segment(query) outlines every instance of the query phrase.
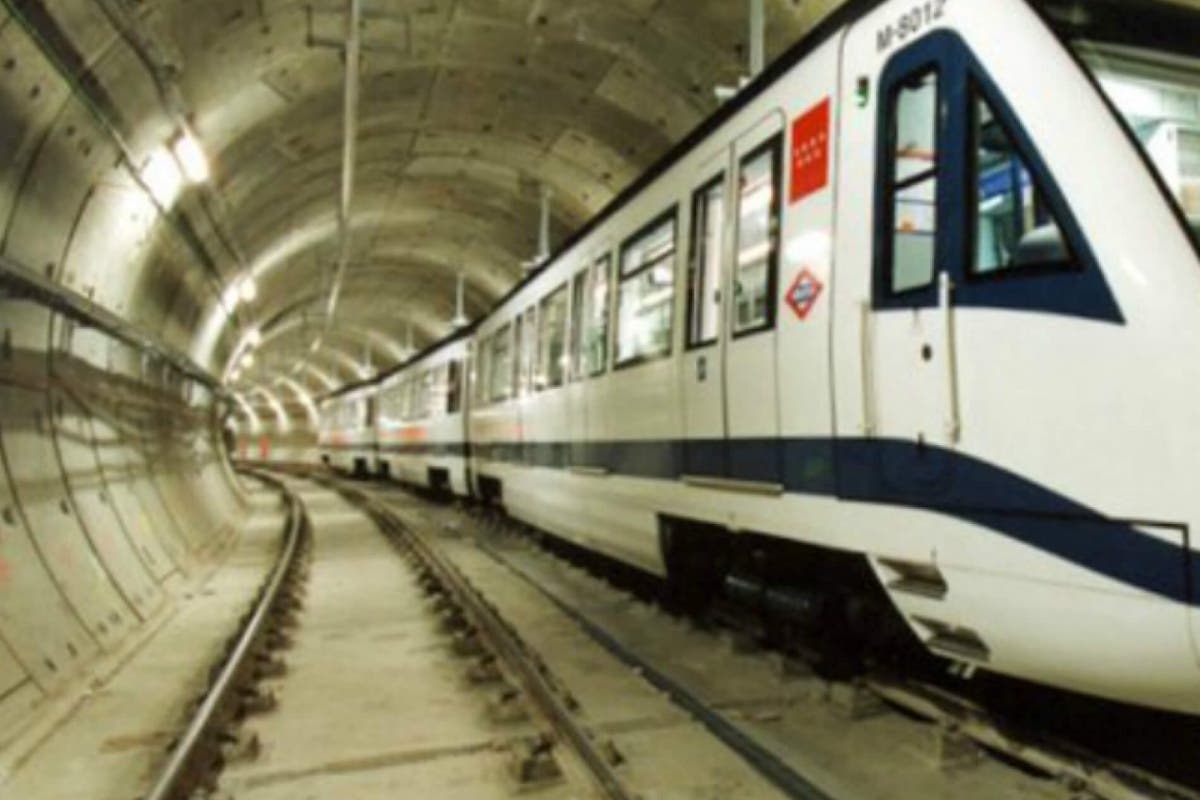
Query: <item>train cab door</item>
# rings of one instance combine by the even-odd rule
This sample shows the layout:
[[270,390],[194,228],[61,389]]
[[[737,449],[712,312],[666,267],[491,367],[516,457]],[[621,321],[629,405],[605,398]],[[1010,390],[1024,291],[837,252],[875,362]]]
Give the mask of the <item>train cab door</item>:
[[699,170],[700,181],[692,192],[687,269],[686,322],[681,376],[685,434],[683,473],[687,476],[725,478],[727,473],[724,360],[725,341],[722,308],[725,289],[724,265],[726,244],[729,239],[729,193],[728,150],[723,148]]
[[742,482],[777,485],[782,483],[782,456],[779,446],[780,427],[777,376],[777,295],[780,231],[782,150],[785,118],[781,111],[773,111],[735,141],[731,155],[728,224],[726,297],[723,310],[726,328],[724,375],[726,402],[727,478]]
[[950,492],[952,456],[958,437],[949,292],[952,286],[952,207],[962,204],[948,190],[953,178],[940,151],[956,121],[947,112],[954,53],[916,45],[891,57],[880,76],[864,75],[862,65],[877,64],[875,31],[858,25],[847,33],[843,54],[840,127],[839,204],[836,260],[834,349],[839,490],[843,495],[933,503]]

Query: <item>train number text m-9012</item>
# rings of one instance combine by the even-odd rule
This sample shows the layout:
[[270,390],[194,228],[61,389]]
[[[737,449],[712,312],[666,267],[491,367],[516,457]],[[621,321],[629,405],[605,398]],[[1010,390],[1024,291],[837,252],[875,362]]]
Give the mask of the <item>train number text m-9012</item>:
[[907,11],[903,13],[893,22],[880,29],[877,33],[877,51],[883,52],[906,41],[932,25],[944,16],[948,0],[925,0],[924,2],[914,5]]

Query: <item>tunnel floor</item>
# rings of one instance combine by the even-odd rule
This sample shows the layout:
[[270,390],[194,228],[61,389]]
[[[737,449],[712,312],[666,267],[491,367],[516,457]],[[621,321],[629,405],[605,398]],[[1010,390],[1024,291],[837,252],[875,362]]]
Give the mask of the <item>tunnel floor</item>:
[[[513,776],[521,746],[548,731],[546,723],[524,692],[514,704],[504,698],[514,684],[469,678],[480,651],[463,652],[426,580],[353,492],[386,510],[407,534],[431,544],[516,635],[571,704],[591,735],[610,744],[622,780],[644,797],[696,800],[721,797],[987,798],[1017,800],[1072,797],[1068,784],[971,751],[963,758],[940,750],[941,729],[878,702],[866,708],[802,666],[686,617],[677,617],[612,581],[546,549],[510,522],[425,499],[398,489],[334,481],[327,486],[287,477],[285,486],[300,498],[311,522],[311,562],[288,643],[278,654],[287,670],[259,683],[277,699],[273,709],[246,717],[239,733],[260,743],[254,756],[230,762],[215,780],[220,792],[244,800],[308,798],[563,798],[600,795],[567,764],[560,779],[531,784]],[[222,565],[177,595],[175,608],[117,664],[110,664],[87,691],[26,737],[23,754],[3,754],[10,778],[0,785],[0,798],[122,800],[144,796],[213,664],[275,562],[285,524],[275,491],[259,490],[238,542]],[[707,720],[649,672],[665,678],[820,789],[814,795],[791,795],[718,736]],[[596,629],[636,657],[633,663],[603,642]]]

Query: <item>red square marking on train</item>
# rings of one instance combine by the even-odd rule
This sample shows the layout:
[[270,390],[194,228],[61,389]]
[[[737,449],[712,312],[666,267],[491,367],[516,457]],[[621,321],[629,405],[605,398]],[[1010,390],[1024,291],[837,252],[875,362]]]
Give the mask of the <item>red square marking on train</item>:
[[790,203],[794,203],[824,188],[828,184],[829,159],[830,99],[826,99],[793,121],[792,127]]
[[804,269],[796,278],[786,293],[785,301],[801,321],[805,320],[815,305],[823,289],[823,285],[810,270]]

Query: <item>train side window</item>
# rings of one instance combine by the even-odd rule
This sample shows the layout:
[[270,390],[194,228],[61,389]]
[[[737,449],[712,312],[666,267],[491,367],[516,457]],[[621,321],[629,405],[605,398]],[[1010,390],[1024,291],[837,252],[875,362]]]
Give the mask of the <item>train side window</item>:
[[462,363],[458,360],[450,360],[447,367],[447,389],[445,410],[447,414],[456,414],[461,410],[462,402]]
[[471,351],[471,362],[472,366],[471,377],[472,385],[471,389],[473,405],[478,408],[486,406],[490,400],[489,391],[490,340],[480,340]]
[[891,213],[889,240],[889,289],[894,294],[926,288],[932,284],[935,272],[937,231],[938,151],[938,73],[930,69],[897,85],[889,134],[890,157],[887,207]]
[[537,390],[559,387],[564,383],[567,309],[567,285],[565,283],[542,300],[540,305],[539,316],[540,327],[538,339],[537,367],[534,385]]
[[739,169],[736,254],[734,263],[733,292],[734,311],[733,332],[735,336],[769,328],[774,324],[776,270],[778,251],[778,224],[780,196],[780,139],[776,137],[742,159]]
[[427,403],[425,407],[425,416],[428,417],[440,414],[444,408],[446,391],[445,370],[443,366],[438,366],[428,371],[428,384]]
[[601,374],[607,369],[609,331],[612,259],[611,254],[605,254],[593,263],[588,284],[587,313],[587,326],[584,344],[585,365],[587,376],[596,376]]
[[436,394],[436,375],[434,370],[428,369],[421,373],[419,380],[418,400],[416,406],[417,411],[416,415],[417,419],[428,419]]
[[582,360],[583,356],[583,345],[584,305],[586,294],[586,283],[587,271],[581,271],[574,276],[571,283],[571,299],[569,349],[569,377],[571,381],[579,381],[585,374]]
[[[489,372],[490,388],[489,394],[492,402],[502,402],[511,398],[513,390],[513,369],[514,363],[512,342],[513,340],[511,326],[506,324],[494,334],[490,342],[490,368]],[[517,327],[520,327],[518,318]]]
[[530,305],[520,318],[518,345],[519,351],[517,396],[523,397],[532,393],[536,360],[537,333],[536,320],[536,305]]
[[615,363],[620,366],[670,354],[673,320],[677,211],[672,210],[629,239],[621,249],[619,290],[618,294]]
[[688,276],[688,347],[698,347],[713,343],[718,338],[719,320],[722,252],[721,241],[725,218],[725,192],[723,173],[694,193]]
[[983,95],[976,88],[972,103],[972,189],[975,201],[973,208],[971,274],[977,276],[1000,276],[1015,270],[1037,267],[1071,267],[1073,263],[1061,227],[1050,210],[1042,190],[1014,141]]
[[409,421],[411,414],[411,378],[405,377],[401,382],[398,388],[397,406],[399,419],[402,421]]

